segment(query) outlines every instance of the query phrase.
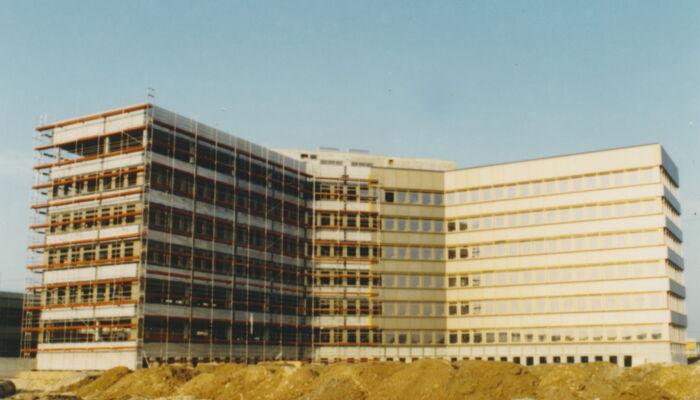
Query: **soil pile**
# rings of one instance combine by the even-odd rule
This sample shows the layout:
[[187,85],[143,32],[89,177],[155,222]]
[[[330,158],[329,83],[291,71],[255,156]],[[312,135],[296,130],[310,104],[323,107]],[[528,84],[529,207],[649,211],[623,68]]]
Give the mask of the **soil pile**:
[[700,399],[700,366],[668,365],[646,365],[634,368],[622,368],[606,363],[574,364],[552,364],[529,367],[503,362],[473,361],[450,362],[426,359],[407,364],[386,362],[378,363],[315,365],[295,363],[263,363],[256,365],[222,364],[218,365],[200,365],[195,368],[180,366],[161,366],[132,372],[124,368],[116,368],[106,371],[99,376],[86,378],[61,390],[62,394],[77,397],[84,400],[186,399],[237,400],[402,400],[413,399],[448,400],[457,399],[492,400],[532,399],[543,400],[653,400]]

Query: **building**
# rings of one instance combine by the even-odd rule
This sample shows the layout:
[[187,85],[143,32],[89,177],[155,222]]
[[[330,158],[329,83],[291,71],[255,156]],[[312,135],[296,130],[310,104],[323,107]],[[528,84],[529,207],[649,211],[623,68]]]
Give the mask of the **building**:
[[695,363],[700,357],[700,348],[699,344],[698,339],[694,338],[687,338],[686,347],[687,353],[688,363]]
[[685,313],[677,168],[660,145],[655,144],[457,170],[454,162],[371,155],[362,151],[266,149],[147,103],[37,128],[34,240],[25,308],[23,354],[37,356],[39,369],[100,369],[122,364],[134,368],[160,362],[244,361],[306,359],[319,361],[410,360],[425,358],[504,360],[525,364],[608,361],[622,365],[685,361]]
[[0,315],[3,317],[0,321],[0,357],[19,357],[20,353],[21,321],[22,321],[22,305],[23,297],[22,293],[0,291]]

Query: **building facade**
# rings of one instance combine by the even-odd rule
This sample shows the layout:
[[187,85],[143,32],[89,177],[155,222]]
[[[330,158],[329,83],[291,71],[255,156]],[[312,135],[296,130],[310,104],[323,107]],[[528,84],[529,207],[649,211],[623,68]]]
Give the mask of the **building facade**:
[[269,150],[147,103],[38,128],[33,258],[25,303],[23,354],[37,356],[39,369],[100,369],[122,364],[133,368],[160,362],[181,362],[286,360],[347,361],[382,360],[407,361],[424,358],[503,360],[526,364],[607,361],[629,366],[649,362],[685,362],[685,314],[677,167],[658,144],[456,170],[454,162],[373,155],[360,151]]
[[0,291],[0,315],[2,315],[2,319],[0,322],[0,357],[19,357],[20,353],[21,321],[22,323],[22,305],[23,297],[22,293],[14,292]]

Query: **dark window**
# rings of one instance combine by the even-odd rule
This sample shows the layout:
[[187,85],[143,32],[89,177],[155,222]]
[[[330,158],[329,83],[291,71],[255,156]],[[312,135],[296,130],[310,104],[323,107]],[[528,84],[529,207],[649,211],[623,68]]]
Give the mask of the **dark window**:
[[385,201],[388,202],[394,202],[394,192],[385,192]]

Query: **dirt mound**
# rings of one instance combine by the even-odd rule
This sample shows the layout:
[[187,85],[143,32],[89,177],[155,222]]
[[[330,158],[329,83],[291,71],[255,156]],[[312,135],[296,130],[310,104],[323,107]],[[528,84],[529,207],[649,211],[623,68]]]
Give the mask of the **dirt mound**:
[[662,399],[671,397],[664,389],[653,384],[624,369],[608,363],[600,363],[586,364],[560,364],[542,365],[530,368],[533,373],[538,376],[540,380],[536,398],[544,400],[567,400],[590,399]]
[[649,365],[633,368],[622,368],[606,363],[574,364],[553,364],[528,367],[505,362],[467,361],[452,363],[442,360],[425,360],[406,364],[386,362],[379,363],[316,365],[273,363],[250,365],[231,364],[203,365],[193,368],[179,366],[163,366],[131,372],[125,368],[113,368],[94,378],[87,378],[64,389],[85,400],[134,399],[168,398],[172,400],[185,399],[223,400],[227,399],[274,400],[389,400],[420,399],[441,400],[464,399],[479,400],[496,399],[579,400],[588,399],[623,400],[700,399],[700,367],[679,365]]
[[196,374],[196,371],[189,367],[167,366],[161,366],[132,372],[125,368],[119,367],[108,370],[94,381],[75,389],[74,393],[80,397],[86,399],[104,400],[128,398],[132,396],[138,396],[150,398],[165,397],[173,394]]
[[448,399],[465,398],[477,400],[496,399],[533,398],[536,394],[540,379],[527,368],[516,364],[502,362],[476,361],[462,361],[453,364],[456,369],[448,386]]

